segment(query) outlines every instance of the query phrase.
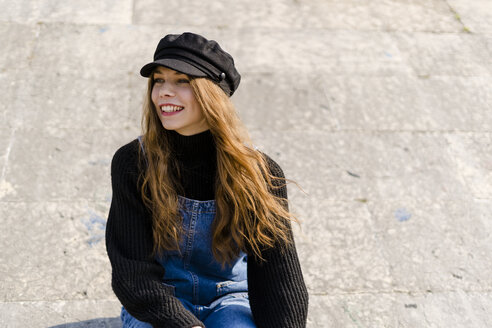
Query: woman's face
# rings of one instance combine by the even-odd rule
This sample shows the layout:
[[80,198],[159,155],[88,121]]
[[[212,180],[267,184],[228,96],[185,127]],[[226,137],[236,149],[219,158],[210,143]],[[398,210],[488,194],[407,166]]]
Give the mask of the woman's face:
[[180,134],[187,136],[199,133],[209,129],[201,108],[193,93],[189,77],[186,75],[165,67],[160,66],[153,72],[154,85],[153,85],[151,97],[163,126],[166,130],[174,130]]

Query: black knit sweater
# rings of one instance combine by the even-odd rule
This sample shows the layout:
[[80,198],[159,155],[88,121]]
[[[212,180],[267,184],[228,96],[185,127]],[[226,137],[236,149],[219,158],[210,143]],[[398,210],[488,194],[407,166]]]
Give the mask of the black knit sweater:
[[[162,282],[165,272],[164,268],[153,258],[152,225],[151,216],[144,204],[140,195],[138,178],[144,165],[138,155],[139,141],[135,140],[117,150],[113,158],[111,168],[113,196],[106,229],[106,247],[112,267],[112,288],[126,310],[139,320],[150,323],[155,327],[178,328],[185,328],[204,325],[175,298]],[[248,256],[247,271],[249,299],[254,320],[258,328],[269,327],[305,327],[307,318],[308,296],[294,243],[282,251],[278,248],[272,248],[261,253],[267,262],[256,261],[254,256]],[[201,200],[214,199],[214,185],[216,169],[216,153],[212,135],[208,130],[199,134],[188,137],[173,133],[173,147],[178,159],[183,197]],[[284,178],[283,173],[278,164],[265,155],[273,175]],[[287,198],[286,187],[274,191],[280,197]]]

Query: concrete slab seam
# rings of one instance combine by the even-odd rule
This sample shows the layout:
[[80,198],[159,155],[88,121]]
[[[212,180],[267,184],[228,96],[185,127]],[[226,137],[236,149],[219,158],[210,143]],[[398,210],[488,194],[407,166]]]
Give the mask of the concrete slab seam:
[[454,9],[448,1],[445,1],[448,6],[450,10],[454,15],[455,19],[463,26],[463,32],[468,33],[473,33],[464,23],[461,18],[461,17],[458,12]]
[[11,151],[12,148],[14,143],[15,137],[16,128],[14,127],[9,138],[9,141],[6,152],[4,156],[4,164],[2,170],[2,172],[0,178],[1,184],[4,181],[8,164],[9,159]]
[[[110,23],[88,22],[84,23],[80,22],[56,21],[50,21],[38,20],[34,22],[10,21],[0,21],[0,25],[3,24],[7,25],[16,24],[24,26],[45,25],[76,26],[83,27],[99,26],[126,27],[130,26],[139,27],[158,27],[163,28],[176,29],[178,26],[171,24],[158,24],[154,23],[150,24],[137,24],[133,23],[133,13],[132,11],[131,23]],[[406,34],[410,35],[419,34],[447,35],[472,34],[483,34],[479,33],[473,32],[466,27],[462,22],[459,14],[455,14],[457,18],[463,26],[463,33],[448,31],[437,31],[429,30],[409,31],[394,29],[361,29],[356,31],[361,33],[390,34]],[[240,35],[243,31],[254,32],[259,32],[263,31],[272,33],[277,32],[289,32],[290,29],[283,27],[253,27],[244,27],[232,28],[229,30],[239,32]],[[309,31],[314,33],[322,31],[327,32],[353,32],[353,29],[345,28],[334,28],[313,27],[304,29],[304,31]],[[196,25],[192,26],[188,25],[181,27],[188,29],[199,29],[204,27],[208,27],[210,26],[205,24],[203,25]],[[224,29],[219,25],[210,27],[213,29],[222,30]],[[455,12],[450,5],[450,9],[453,13]]]
[[475,294],[480,295],[484,293],[492,293],[492,289],[468,290],[463,289],[435,290],[422,291],[414,290],[402,290],[394,289],[396,290],[388,291],[377,290],[373,291],[353,291],[329,293],[317,292],[310,292],[309,294],[313,296],[329,297],[348,296],[357,295],[362,296],[385,295],[408,295],[414,297],[429,295],[464,294],[462,293],[471,294]]
[[6,195],[15,192],[14,188],[13,187],[10,183],[6,181],[6,174],[9,162],[9,159],[10,155],[15,139],[16,127],[14,127],[9,138],[9,141],[6,152],[4,156],[4,161],[2,170],[0,178],[0,199],[4,197]]

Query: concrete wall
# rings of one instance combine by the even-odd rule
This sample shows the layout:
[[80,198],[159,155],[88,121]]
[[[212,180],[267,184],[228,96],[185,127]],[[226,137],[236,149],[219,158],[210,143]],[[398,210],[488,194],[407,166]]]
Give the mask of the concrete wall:
[[310,295],[309,327],[492,327],[492,281],[492,1],[482,0],[371,0],[174,1],[140,0],[75,1],[71,0],[0,0],[0,225],[0,327],[118,327],[119,304],[110,287],[110,268],[104,245],[104,229],[111,198],[109,167],[113,152],[139,134],[140,110],[146,81],[137,74],[141,66],[151,60],[157,41],[166,34],[193,31],[217,40],[234,57],[243,79],[233,99],[256,144],[281,164],[287,176],[298,182],[305,192],[292,185],[288,189],[293,208],[303,224],[295,229],[296,241]]

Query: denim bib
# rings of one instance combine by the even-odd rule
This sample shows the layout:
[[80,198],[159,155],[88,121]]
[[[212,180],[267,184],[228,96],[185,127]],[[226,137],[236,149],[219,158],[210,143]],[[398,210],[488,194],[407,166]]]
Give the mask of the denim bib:
[[195,305],[208,305],[215,299],[229,293],[242,292],[247,292],[247,255],[242,252],[231,264],[221,265],[212,255],[212,224],[216,213],[215,200],[199,201],[179,196],[179,211],[182,218],[182,237],[179,244],[179,251],[166,251],[156,259],[165,269],[165,273],[163,283],[172,288],[176,297],[186,300]]

